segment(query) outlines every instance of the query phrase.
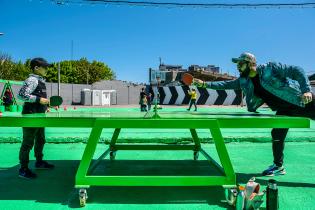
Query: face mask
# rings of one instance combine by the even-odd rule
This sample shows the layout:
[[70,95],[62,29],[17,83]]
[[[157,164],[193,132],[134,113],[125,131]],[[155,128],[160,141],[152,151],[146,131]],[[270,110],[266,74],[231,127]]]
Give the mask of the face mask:
[[250,72],[250,68],[249,65],[246,65],[246,69],[244,71],[240,72],[240,77],[244,78],[248,77]]
[[45,77],[47,73],[47,70],[43,68],[38,68],[36,72],[34,72],[43,77]]

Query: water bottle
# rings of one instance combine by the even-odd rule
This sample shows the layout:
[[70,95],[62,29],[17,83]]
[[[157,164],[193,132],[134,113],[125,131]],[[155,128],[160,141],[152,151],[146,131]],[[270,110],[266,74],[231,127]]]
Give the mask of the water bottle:
[[238,210],[242,210],[244,209],[245,201],[245,192],[244,194],[245,187],[243,186],[239,186],[238,189],[238,193],[237,195],[235,209]]
[[238,192],[238,189],[236,188],[232,188],[230,189],[226,189],[225,192],[226,200],[229,205],[234,206],[235,206]]
[[278,187],[277,189],[277,186],[276,181],[272,179],[271,178],[268,182],[266,196],[267,197],[266,204],[266,209],[269,210],[278,210],[279,208]]
[[87,204],[86,203],[87,198],[88,198],[86,189],[83,189],[83,188],[79,190],[79,196],[80,206],[83,207]]

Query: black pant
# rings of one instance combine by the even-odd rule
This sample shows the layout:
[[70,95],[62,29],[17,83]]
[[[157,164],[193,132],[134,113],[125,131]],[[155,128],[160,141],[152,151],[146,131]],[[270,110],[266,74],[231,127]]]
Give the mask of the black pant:
[[141,108],[141,112],[146,112],[147,110],[147,105],[146,104],[142,104],[140,108]]
[[43,149],[45,142],[45,128],[23,128],[23,139],[19,154],[19,158],[20,162],[22,168],[26,168],[28,167],[29,159],[29,155],[30,151],[33,147],[34,145],[34,151],[37,162],[38,161],[42,160],[43,156]]
[[190,110],[192,106],[193,104],[195,108],[195,110],[197,110],[196,101],[196,99],[192,99],[191,98],[190,103],[188,110]]
[[[272,147],[274,160],[274,164],[278,166],[282,166],[284,157],[283,150],[284,152],[285,139],[289,129],[287,128],[275,128],[271,130],[272,140]],[[296,116],[297,117],[306,117],[310,118],[314,120],[315,118],[315,97],[313,93],[313,101],[307,104],[306,104],[305,108],[298,107],[288,110],[277,110],[276,115]]]

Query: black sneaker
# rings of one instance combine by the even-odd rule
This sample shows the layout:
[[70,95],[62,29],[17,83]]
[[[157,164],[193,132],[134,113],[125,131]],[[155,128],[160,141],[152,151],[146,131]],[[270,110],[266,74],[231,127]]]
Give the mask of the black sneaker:
[[34,179],[38,176],[36,174],[32,172],[29,168],[20,168],[19,171],[19,177],[27,179]]
[[47,163],[49,162],[43,161],[36,161],[35,166],[36,169],[53,169],[55,166],[52,164]]
[[282,166],[277,166],[274,164],[270,166],[269,165],[268,169],[264,170],[262,173],[263,176],[269,176],[284,175],[286,174],[285,168]]

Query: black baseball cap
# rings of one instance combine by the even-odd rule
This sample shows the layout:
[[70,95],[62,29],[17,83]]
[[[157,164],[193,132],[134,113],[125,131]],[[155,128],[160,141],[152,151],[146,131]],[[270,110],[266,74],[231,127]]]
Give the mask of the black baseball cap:
[[35,66],[40,67],[45,67],[43,68],[51,67],[54,65],[50,64],[43,58],[37,57],[39,58],[33,58],[30,62],[30,66],[33,71],[35,68]]

